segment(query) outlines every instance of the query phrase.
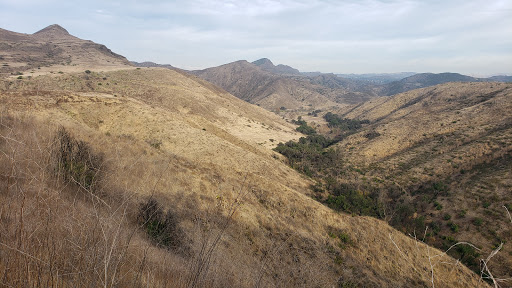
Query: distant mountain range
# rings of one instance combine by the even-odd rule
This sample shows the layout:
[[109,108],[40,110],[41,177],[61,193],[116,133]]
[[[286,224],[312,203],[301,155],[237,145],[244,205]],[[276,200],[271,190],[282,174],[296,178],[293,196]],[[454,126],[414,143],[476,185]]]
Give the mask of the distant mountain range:
[[400,72],[398,73],[379,73],[357,74],[336,74],[337,76],[350,79],[367,81],[379,85],[386,84],[391,82],[398,81],[407,77],[414,75],[418,73],[412,72]]
[[136,66],[137,67],[158,67],[162,68],[175,69],[175,67],[169,64],[159,64],[152,62],[149,61],[141,62],[130,61],[132,65]]
[[193,74],[221,87],[232,94],[244,100],[261,106],[269,110],[284,109],[304,110],[323,109],[358,103],[379,96],[373,90],[371,84],[355,80],[340,78],[333,74],[322,74],[312,77],[305,76],[296,69],[285,65],[275,65],[268,59],[264,58],[251,63],[244,60],[198,71],[189,71]]
[[508,82],[512,81],[512,76],[495,76],[487,78],[477,78],[456,73],[441,73],[437,74],[431,73],[420,73],[404,78],[400,80],[389,83],[382,86],[379,94],[385,96],[389,96],[408,91],[415,89],[433,86],[451,82]]
[[284,109],[322,109],[338,105],[357,104],[379,96],[389,96],[415,89],[433,86],[449,82],[481,82],[496,81],[503,82],[510,81],[512,77],[508,76],[499,76],[488,78],[477,78],[455,73],[442,73],[438,74],[406,72],[386,74],[329,74],[317,72],[310,72],[302,73],[298,70],[286,65],[275,65],[266,57],[250,63],[246,61],[239,61],[207,69],[189,72],[210,82],[217,85],[236,96],[251,103],[257,104],[269,110]]

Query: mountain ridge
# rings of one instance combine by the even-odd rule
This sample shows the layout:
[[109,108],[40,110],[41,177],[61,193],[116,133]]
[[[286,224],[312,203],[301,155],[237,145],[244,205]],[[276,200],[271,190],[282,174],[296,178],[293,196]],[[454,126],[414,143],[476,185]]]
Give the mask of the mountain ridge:
[[[338,85],[327,86],[321,81],[322,77],[329,77],[320,75],[317,79],[297,74],[284,74],[276,70],[269,59],[264,58],[256,61],[258,65],[242,60],[202,70],[189,71],[193,74],[215,84],[243,100],[260,105],[268,110],[289,113],[286,111],[312,111],[316,109],[334,109],[341,106],[360,102],[378,96],[370,89],[366,89],[364,83],[346,79],[335,79]],[[271,64],[272,68],[262,69],[265,65],[269,68]]]
[[251,63],[259,67],[263,70],[272,73],[276,74],[289,75],[301,75],[300,71],[287,65],[279,64],[277,66],[273,64],[271,60],[267,58],[262,58]]
[[2,55],[2,66],[0,66],[0,75],[13,75],[17,77],[22,73],[28,72],[29,76],[34,76],[67,71],[72,72],[76,72],[83,68],[93,70],[100,68],[103,69],[119,69],[123,68],[128,69],[134,66],[124,57],[113,52],[104,45],[95,43],[89,40],[83,40],[70,34],[67,30],[56,24],[52,24],[32,34],[25,34],[9,31],[4,29],[0,30],[0,52]]

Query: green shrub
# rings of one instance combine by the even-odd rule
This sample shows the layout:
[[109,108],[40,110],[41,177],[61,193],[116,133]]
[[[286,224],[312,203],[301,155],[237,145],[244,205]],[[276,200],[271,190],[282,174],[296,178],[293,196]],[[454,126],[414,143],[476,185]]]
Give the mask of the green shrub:
[[102,176],[101,172],[101,168],[103,165],[103,156],[99,154],[95,154],[87,143],[83,141],[77,141],[61,126],[57,132],[55,144],[56,146],[54,150],[53,157],[56,164],[56,173],[62,178],[67,181],[77,184],[81,187],[92,191]]
[[354,131],[360,129],[362,126],[362,124],[367,124],[370,122],[367,120],[356,120],[345,118],[341,118],[337,115],[330,112],[329,112],[324,115],[324,119],[328,122],[328,127],[333,128],[335,127],[340,129],[344,131]]
[[301,116],[299,116],[298,120],[292,122],[300,126],[296,128],[296,131],[300,132],[307,135],[312,135],[316,134],[316,130],[313,127],[309,126],[305,120],[304,119],[303,121]]
[[307,135],[311,135],[316,134],[316,130],[312,127],[307,125],[307,123],[296,128],[296,131]]
[[185,235],[179,226],[178,220],[175,214],[169,209],[165,214],[160,204],[152,196],[144,202],[140,204],[137,220],[140,225],[145,228],[145,231],[149,237],[153,240],[156,245],[165,248],[176,251],[186,251],[184,244]]
[[382,208],[378,200],[378,194],[373,194],[367,195],[353,189],[349,188],[349,189],[344,185],[339,185],[330,192],[334,195],[329,195],[326,201],[325,201],[328,206],[335,210],[342,211],[349,213],[354,213],[360,215],[372,216],[380,218],[382,217]]
[[460,259],[462,263],[463,263],[469,268],[478,273],[480,270],[479,259],[480,255],[475,248],[469,245],[463,244],[457,246],[453,254],[449,253],[456,258]]
[[460,227],[456,224],[452,222],[449,222],[448,225],[453,232],[458,232],[459,228]]
[[355,288],[359,287],[359,285],[351,281],[346,281],[341,278],[340,278],[337,283],[337,288]]

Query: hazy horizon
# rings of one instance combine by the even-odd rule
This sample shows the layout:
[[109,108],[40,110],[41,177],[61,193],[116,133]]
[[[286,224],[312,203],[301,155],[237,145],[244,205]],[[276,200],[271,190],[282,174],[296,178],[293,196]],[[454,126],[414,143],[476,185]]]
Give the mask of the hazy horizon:
[[451,72],[474,76],[512,75],[512,10],[512,2],[503,0],[443,1],[428,2],[403,0],[331,1],[322,0],[306,1],[299,0],[215,1],[198,0],[188,1],[171,1],[155,0],[143,2],[99,1],[95,0],[73,3],[65,1],[44,0],[40,1],[30,0],[24,1],[0,0],[0,27],[12,31],[31,34],[51,24],[59,24],[75,36],[102,44],[133,61],[150,61],[186,69],[203,69],[241,60],[254,61],[261,58],[269,58],[276,64],[288,65],[301,71],[346,74],[393,73],[406,71],[439,73]]

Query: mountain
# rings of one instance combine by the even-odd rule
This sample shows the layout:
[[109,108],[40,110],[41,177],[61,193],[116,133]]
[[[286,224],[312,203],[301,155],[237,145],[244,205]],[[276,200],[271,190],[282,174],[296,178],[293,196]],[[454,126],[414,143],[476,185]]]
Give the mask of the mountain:
[[388,96],[393,95],[415,89],[433,86],[440,84],[451,82],[478,82],[482,80],[469,76],[463,75],[456,73],[441,73],[437,74],[431,73],[420,73],[410,76],[398,81],[392,82],[383,86],[380,94]]
[[301,75],[300,71],[287,65],[279,64],[276,67],[269,59],[265,58],[262,58],[251,63],[259,67],[263,70],[274,74],[291,75]]
[[402,72],[398,73],[379,73],[357,74],[336,74],[337,76],[350,79],[367,81],[376,84],[385,84],[396,81],[400,81],[404,78],[415,75],[415,72]]
[[131,61],[131,65],[132,64],[137,67],[146,67],[144,68],[151,67],[157,67],[171,69],[176,69],[175,67],[169,64],[158,64],[153,62],[147,61],[143,62],[139,62]]
[[275,72],[275,66],[266,58],[250,63],[244,60],[198,71],[190,71],[195,75],[215,84],[241,99],[260,106],[272,111],[286,110],[303,111],[311,111],[321,109],[334,109],[344,105],[356,103],[376,97],[378,95],[364,83],[346,79],[338,79],[332,74],[313,77],[290,75]]
[[16,74],[16,78],[21,73],[33,76],[49,73],[54,73],[66,71],[77,71],[78,67],[94,70],[99,68],[104,69],[111,69],[128,68],[132,66],[126,58],[113,52],[105,46],[87,40],[83,40],[69,34],[67,30],[58,25],[51,25],[33,34],[23,34],[1,29],[0,30],[0,52],[1,58],[0,75]]
[[[284,158],[270,149],[279,143],[297,139],[302,135],[295,131],[296,126],[269,111],[241,100],[205,80],[176,69],[151,68],[137,69],[121,65],[116,70],[106,62],[97,63],[98,70],[86,70],[88,63],[76,62],[78,71],[17,78],[5,74],[0,80],[0,240],[0,270],[2,285],[18,287],[44,286],[191,287],[355,287],[421,287],[433,285],[440,287],[489,287],[477,275],[446,254],[394,229],[382,220],[336,212],[309,196],[314,182],[288,166]],[[243,73],[255,68],[262,79],[276,77],[247,62],[239,62]],[[80,57],[84,51],[76,48],[68,54],[73,59]],[[52,29],[43,33],[44,37],[53,37],[63,31]],[[58,63],[48,69],[60,69],[62,65]],[[20,35],[10,33],[11,41]],[[35,54],[42,53],[33,46]]]
[[258,66],[243,60],[199,71],[190,72],[222,88],[241,99],[251,103],[259,105],[269,110],[276,111],[284,109],[309,109],[312,107],[319,109],[324,109],[330,107],[336,107],[339,105],[315,90],[316,87],[310,87],[304,79],[300,78],[278,75],[263,70]]
[[505,82],[512,82],[512,76],[500,75],[498,76],[494,76],[487,78],[488,81]]
[[56,24],[53,24],[34,33],[32,36],[37,39],[43,41],[62,40],[66,39],[71,40],[80,40],[77,37],[70,35],[68,31],[62,27]]

